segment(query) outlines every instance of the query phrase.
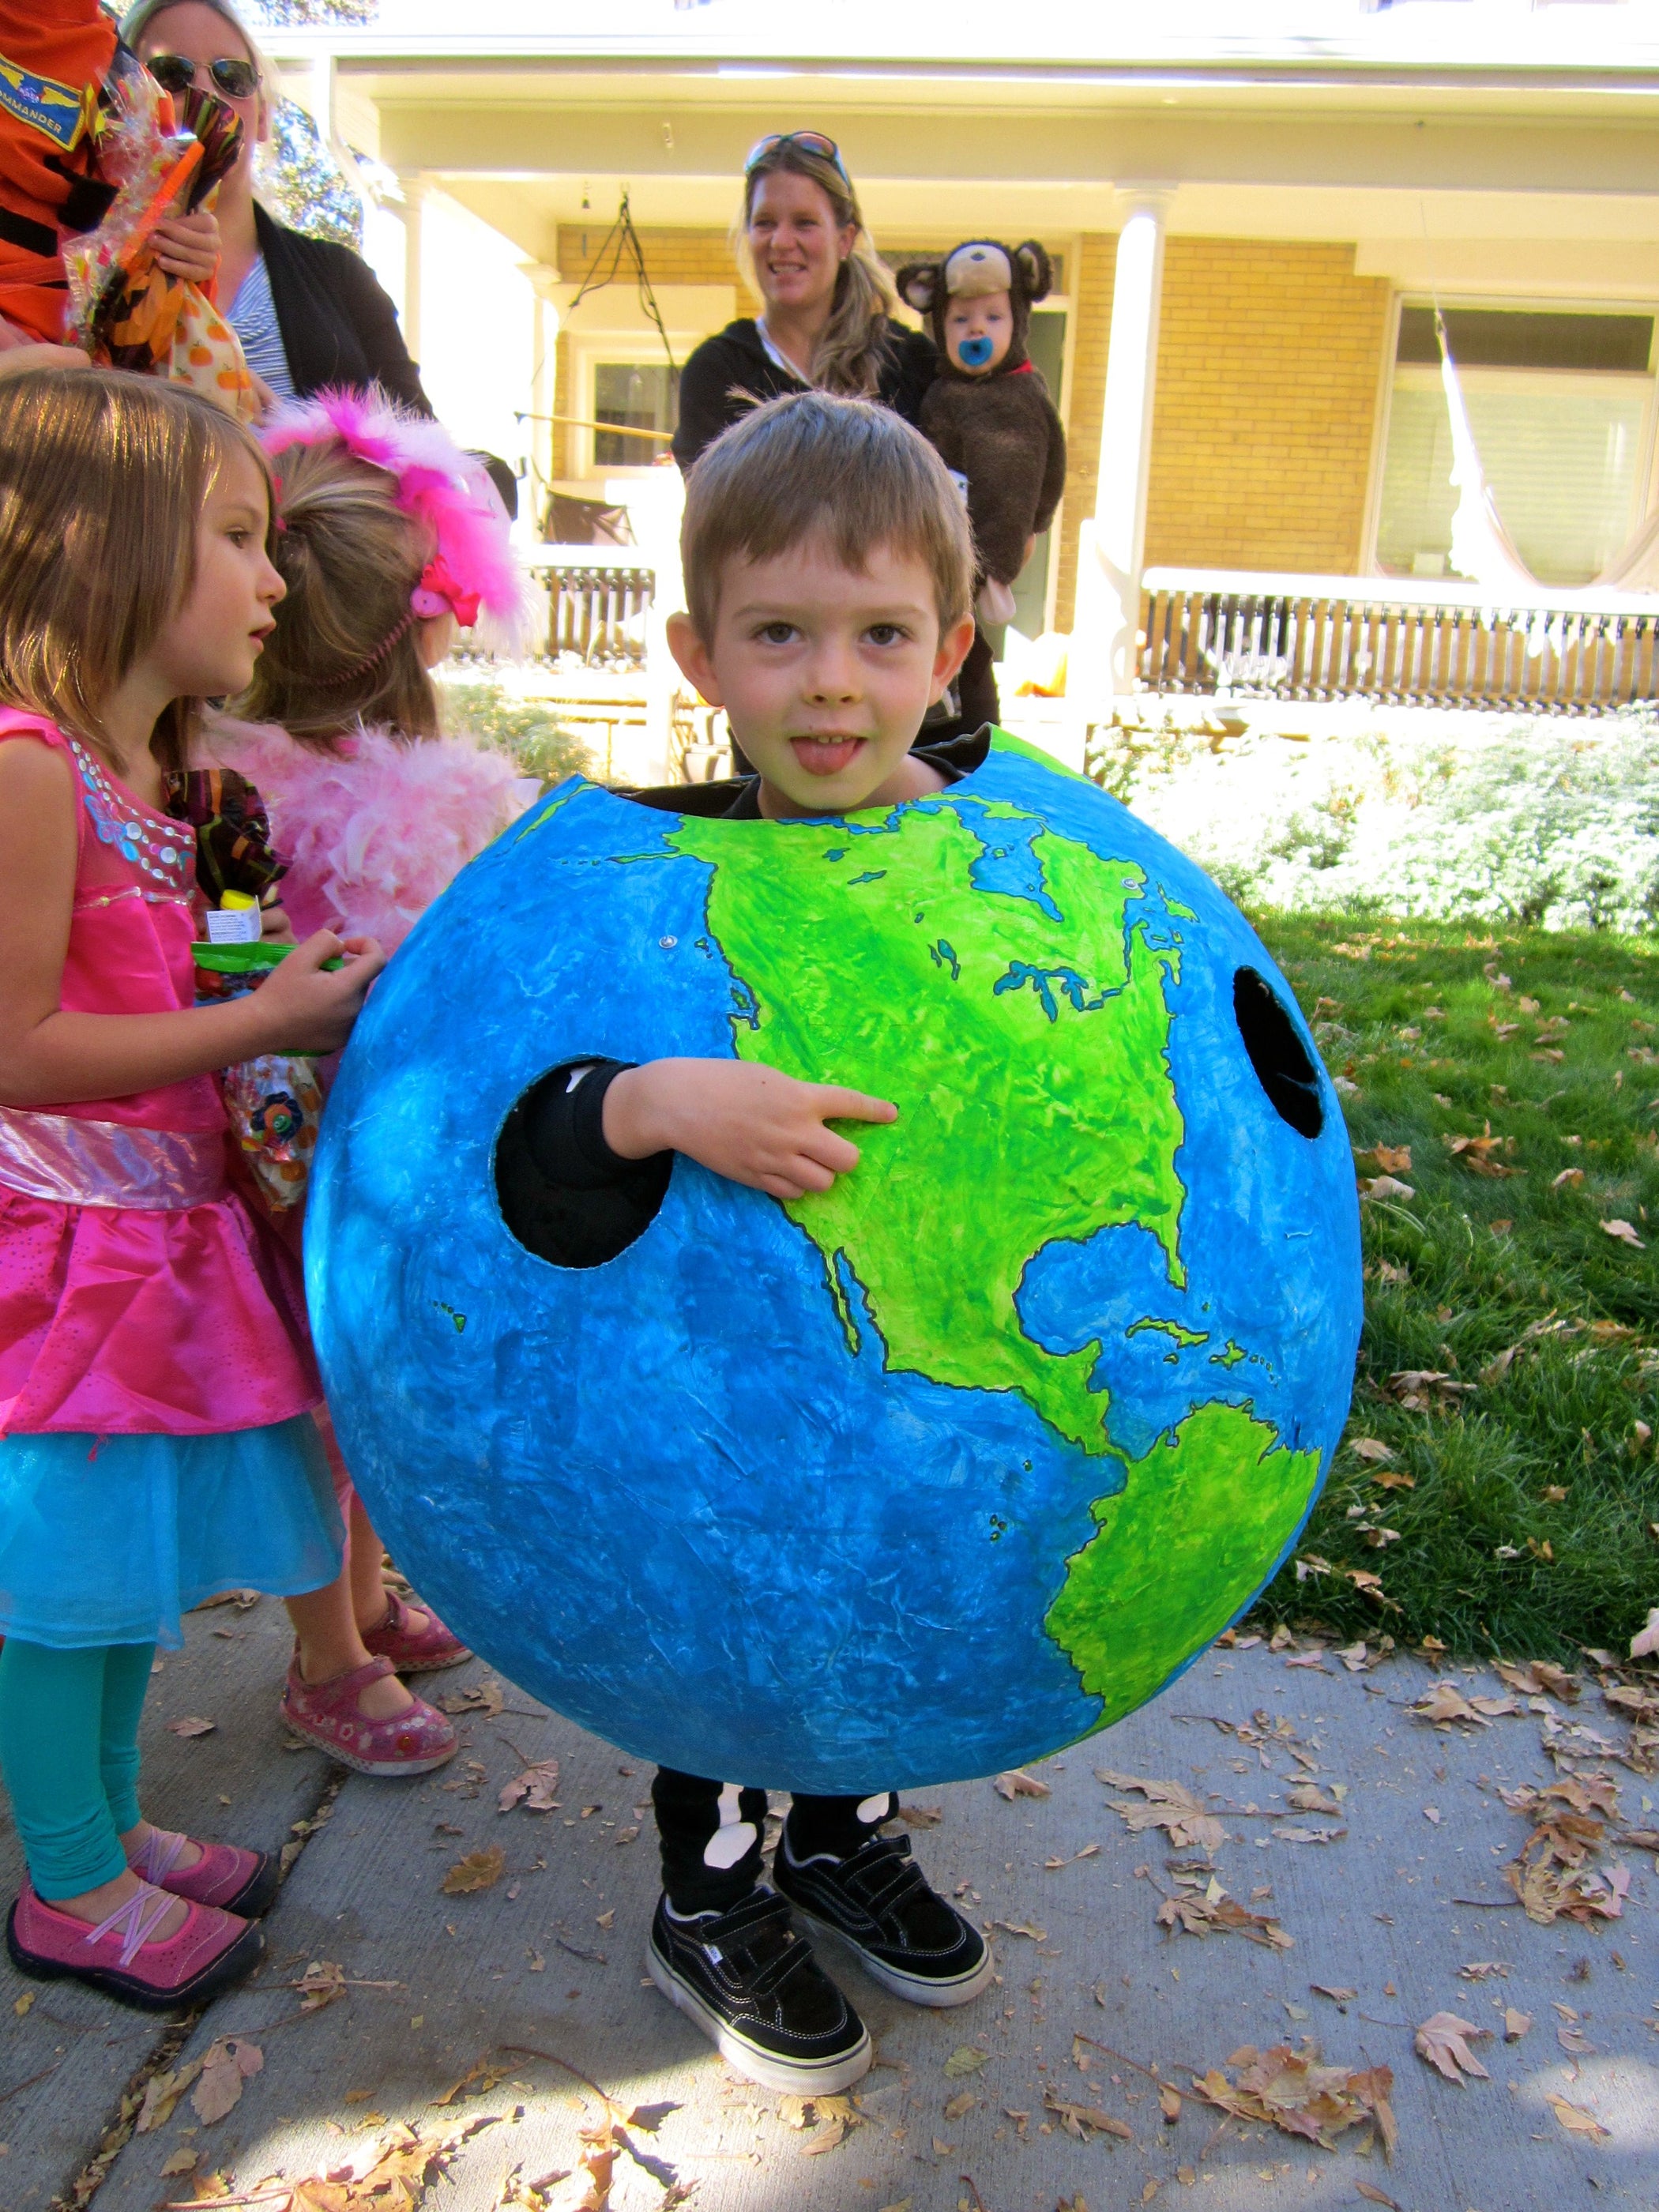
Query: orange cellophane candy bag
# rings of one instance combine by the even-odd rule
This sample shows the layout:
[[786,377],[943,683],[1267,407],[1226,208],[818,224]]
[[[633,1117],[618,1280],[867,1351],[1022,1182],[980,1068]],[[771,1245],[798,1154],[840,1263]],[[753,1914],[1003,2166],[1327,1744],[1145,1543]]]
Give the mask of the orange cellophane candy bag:
[[260,409],[238,338],[203,288],[161,270],[155,255],[155,228],[168,215],[211,204],[220,179],[236,162],[243,140],[241,121],[226,104],[192,88],[178,105],[143,69],[130,65],[118,76],[100,151],[102,174],[118,186],[116,199],[98,227],[64,251],[71,303],[67,342],[83,347],[96,362],[185,384],[244,421],[255,419]]

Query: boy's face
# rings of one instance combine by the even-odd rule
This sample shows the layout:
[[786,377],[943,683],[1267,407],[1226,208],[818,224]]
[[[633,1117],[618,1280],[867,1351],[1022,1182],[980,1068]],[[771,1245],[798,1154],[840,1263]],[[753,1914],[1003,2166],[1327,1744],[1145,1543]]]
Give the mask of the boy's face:
[[709,704],[725,708],[736,740],[761,775],[761,811],[769,817],[838,814],[902,798],[906,757],[928,707],[941,696],[973,641],[971,616],[941,638],[932,574],[921,558],[880,544],[871,549],[866,571],[847,569],[823,539],[813,538],[762,562],[736,558],[725,568],[714,635],[705,642],[684,615],[671,617],[668,636],[678,664]]
[[995,369],[1006,359],[1012,339],[1013,324],[1010,295],[1006,291],[968,298],[951,299],[943,321],[946,349],[953,365],[969,375],[985,376]]

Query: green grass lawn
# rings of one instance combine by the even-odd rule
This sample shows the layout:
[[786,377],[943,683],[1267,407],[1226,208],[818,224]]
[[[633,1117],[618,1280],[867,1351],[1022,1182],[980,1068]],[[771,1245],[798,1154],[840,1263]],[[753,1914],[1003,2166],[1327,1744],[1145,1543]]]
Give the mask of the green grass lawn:
[[[1366,1319],[1347,1435],[1297,1553],[1329,1563],[1299,1582],[1289,1565],[1263,1595],[1264,1615],[1370,1639],[1439,1638],[1456,1654],[1577,1658],[1583,1645],[1623,1651],[1659,1595],[1659,945],[1614,937],[1401,923],[1377,927],[1275,914],[1257,924],[1296,990],[1342,1094],[1362,1179],[1388,1172],[1411,1190],[1364,1200]],[[1391,1457],[1362,1456],[1354,1439],[1373,1438]],[[1369,1157],[1377,1146],[1409,1151],[1410,1162]],[[1602,1229],[1626,1221],[1645,1249]],[[1380,1576],[1382,1601],[1349,1577]],[[1454,1153],[1449,1139],[1493,1139]]]

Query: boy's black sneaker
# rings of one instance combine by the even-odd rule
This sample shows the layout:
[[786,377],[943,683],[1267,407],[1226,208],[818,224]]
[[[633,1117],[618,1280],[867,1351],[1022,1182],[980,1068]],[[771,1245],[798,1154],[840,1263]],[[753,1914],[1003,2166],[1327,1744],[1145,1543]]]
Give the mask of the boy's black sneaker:
[[921,2005],[944,2008],[970,2002],[992,1978],[994,1960],[983,1938],[951,1905],[931,1888],[912,1856],[908,1837],[877,1837],[848,1857],[815,1856],[797,1863],[790,1853],[787,1830],[775,1856],[774,1879],[780,1892],[803,1913],[853,1948],[866,1971],[890,1992]]
[[671,1911],[665,1894],[660,1899],[651,1930],[646,1961],[652,1978],[665,1996],[699,2026],[739,2074],[763,2087],[805,2097],[844,2090],[864,2075],[872,2063],[871,2037],[851,2005],[820,1969],[807,1942],[794,1932],[787,1904],[765,1886],[759,1886],[726,1913],[679,1917]]

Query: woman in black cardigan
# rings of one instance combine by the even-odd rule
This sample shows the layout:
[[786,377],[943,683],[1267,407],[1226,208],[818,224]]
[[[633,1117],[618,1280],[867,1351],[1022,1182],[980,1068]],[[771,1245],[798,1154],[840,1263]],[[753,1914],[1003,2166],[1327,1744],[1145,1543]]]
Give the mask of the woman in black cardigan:
[[[769,134],[756,145],[745,166],[742,229],[749,265],[764,305],[760,318],[736,319],[695,349],[680,375],[678,423],[672,450],[683,470],[756,402],[808,387],[878,401],[915,425],[924,396],[937,374],[938,357],[932,340],[892,318],[896,298],[890,279],[873,252],[846,167],[834,142],[817,131]],[[996,720],[1000,711],[989,644],[979,630],[957,682],[955,711],[947,702],[933,710],[921,734],[930,744]]]
[[136,53],[168,83],[191,64],[194,82],[232,106],[244,123],[243,156],[220,185],[216,210],[221,241],[219,305],[241,340],[251,368],[276,398],[305,398],[323,386],[380,385],[391,397],[420,413],[433,412],[400,332],[394,305],[361,257],[345,246],[310,237],[277,222],[252,197],[255,148],[270,134],[264,66],[253,40],[228,0],[138,0],[124,18],[121,34]]
[[937,369],[936,350],[927,337],[891,319],[896,298],[890,281],[871,246],[849,177],[834,142],[817,131],[770,134],[757,144],[745,167],[742,228],[749,264],[764,304],[761,318],[736,319],[695,349],[681,373],[673,454],[684,470],[753,403],[805,388],[879,400],[914,423]]

